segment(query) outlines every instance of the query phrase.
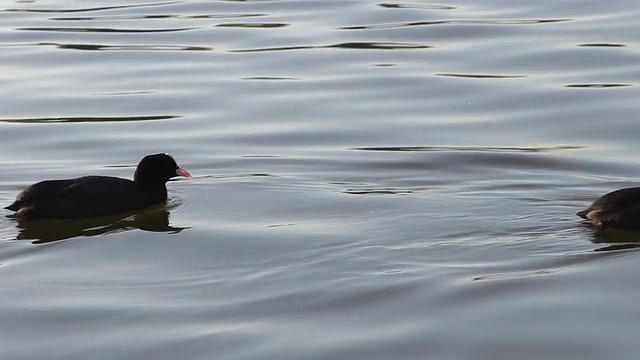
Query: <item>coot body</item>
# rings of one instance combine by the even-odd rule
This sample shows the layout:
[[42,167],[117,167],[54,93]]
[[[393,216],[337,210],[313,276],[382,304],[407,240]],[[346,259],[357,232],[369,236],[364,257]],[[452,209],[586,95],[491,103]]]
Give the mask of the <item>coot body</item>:
[[16,212],[20,217],[35,218],[74,218],[103,216],[141,209],[164,201],[167,197],[166,182],[171,178],[177,176],[192,177],[187,171],[179,167],[173,158],[166,154],[147,155],[137,166],[133,181],[121,178],[104,176],[87,176],[73,179],[55,180],[45,180],[29,186],[18,195],[15,202],[5,208]]
[[597,200],[588,208],[577,213],[578,216],[588,220],[593,224],[601,228],[614,228],[626,230],[640,230],[640,187],[634,187],[632,188],[627,188],[614,191],[603,196]]

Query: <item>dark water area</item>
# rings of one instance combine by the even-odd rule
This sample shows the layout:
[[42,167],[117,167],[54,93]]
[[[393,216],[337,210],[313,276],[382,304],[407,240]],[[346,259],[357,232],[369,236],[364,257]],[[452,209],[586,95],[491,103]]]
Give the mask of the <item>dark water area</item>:
[[631,1],[511,1],[377,2],[360,0],[162,1],[0,0],[0,201],[8,206],[23,187],[40,180],[76,177],[89,174],[131,177],[138,161],[146,154],[168,152],[195,177],[170,182],[168,202],[142,211],[95,219],[22,221],[4,209],[0,223],[0,359],[474,359],[636,359],[640,346],[636,339],[639,316],[640,233],[594,230],[574,215],[605,192],[640,183],[638,103],[640,76],[640,12]]

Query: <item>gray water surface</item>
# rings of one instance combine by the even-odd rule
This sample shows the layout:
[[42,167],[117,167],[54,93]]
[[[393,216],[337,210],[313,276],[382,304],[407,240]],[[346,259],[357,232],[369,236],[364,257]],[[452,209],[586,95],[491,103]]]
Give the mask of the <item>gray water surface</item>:
[[638,103],[640,78],[640,11],[631,1],[511,1],[376,2],[363,0],[161,1],[0,0],[0,201],[8,206],[21,189],[36,181],[92,174],[131,177],[138,161],[146,154],[168,152],[195,178],[170,182],[168,202],[143,211],[99,219],[20,221],[5,211],[0,220],[0,359],[368,359],[637,359],[639,318],[640,233],[598,232],[573,215],[605,192],[640,183]]

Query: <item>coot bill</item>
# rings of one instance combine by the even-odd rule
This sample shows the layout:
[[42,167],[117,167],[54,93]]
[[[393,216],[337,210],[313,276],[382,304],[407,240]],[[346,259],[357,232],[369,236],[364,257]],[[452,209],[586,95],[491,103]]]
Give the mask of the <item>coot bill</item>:
[[626,230],[640,230],[640,187],[635,187],[631,188],[625,188],[608,193],[597,200],[588,208],[577,213],[578,216],[588,220],[593,224],[601,228],[614,228]]
[[26,218],[74,218],[104,216],[141,209],[164,201],[167,197],[166,182],[171,178],[177,176],[191,177],[189,172],[179,167],[173,158],[167,154],[146,155],[138,165],[134,174],[133,181],[121,178],[105,176],[88,176],[71,179],[41,181],[26,188],[18,195],[15,202],[5,208],[16,212],[20,216]]

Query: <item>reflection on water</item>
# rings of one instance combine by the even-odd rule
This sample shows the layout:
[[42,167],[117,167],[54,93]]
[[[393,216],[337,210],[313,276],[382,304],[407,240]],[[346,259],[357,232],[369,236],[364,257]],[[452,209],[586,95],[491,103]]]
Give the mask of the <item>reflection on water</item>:
[[346,194],[359,195],[407,195],[415,193],[425,189],[408,189],[386,188],[377,188],[364,187],[360,188],[349,188],[342,191]]
[[590,44],[580,44],[576,46],[583,47],[625,47],[628,45],[621,44],[603,43],[594,43]]
[[618,251],[631,250],[633,249],[640,248],[640,243],[636,244],[632,243],[628,243],[624,244],[616,244],[594,249],[594,252],[599,252]]
[[570,88],[610,88],[621,87],[625,87],[634,86],[631,84],[626,84],[602,83],[599,83],[595,84],[569,84],[565,85],[565,87]]
[[588,226],[593,229],[594,232],[592,241],[595,243],[629,243],[637,245],[640,245],[640,231],[631,231],[616,229],[598,229],[587,224],[584,226]]
[[108,45],[86,44],[69,44],[47,43],[40,43],[36,45],[47,46],[54,46],[61,49],[79,50],[100,51],[108,50],[109,51],[210,51],[214,48],[199,46],[185,46],[163,45]]
[[183,15],[179,14],[155,15],[141,15],[137,16],[125,15],[101,16],[89,17],[67,17],[51,18],[51,20],[64,21],[76,21],[99,20],[123,20],[164,19],[216,19],[220,18],[224,19],[233,18],[245,18],[266,16],[263,14],[231,14],[228,13],[224,14],[211,14],[207,15],[205,14],[189,15],[185,14]]
[[611,228],[607,228],[603,229],[593,225],[590,221],[584,220],[578,220],[581,227],[586,230],[590,237],[591,242],[595,244],[609,244],[607,245],[593,249],[594,252],[600,252],[619,251],[636,249],[640,247],[640,231],[634,231]]
[[425,21],[405,23],[395,24],[382,24],[359,26],[352,26],[340,27],[344,30],[363,30],[386,29],[390,29],[407,27],[420,26],[443,25],[452,25],[456,24],[467,25],[530,25],[562,22],[571,21],[571,19],[541,19],[537,20],[455,20],[433,21]]
[[19,230],[17,240],[33,240],[32,244],[40,244],[77,237],[88,237],[134,230],[141,230],[152,232],[180,233],[186,227],[174,227],[169,224],[169,209],[164,204],[141,212],[132,212],[103,217],[74,219],[38,219],[26,220],[13,215],[6,216],[16,222]]
[[430,45],[407,43],[381,43],[365,42],[357,43],[343,43],[318,46],[296,46],[280,47],[266,48],[244,49],[231,50],[231,52],[239,53],[260,52],[284,51],[297,50],[324,49],[330,48],[349,49],[387,50],[406,50],[429,49],[434,47]]
[[378,5],[387,8],[402,8],[411,9],[438,10],[454,10],[458,7],[442,5],[428,4],[410,4],[388,3],[383,3]]
[[397,152],[431,152],[450,151],[455,152],[459,151],[480,152],[500,152],[517,153],[522,152],[527,153],[552,152],[570,150],[579,150],[585,148],[582,146],[560,146],[518,147],[478,146],[420,146],[386,147],[367,147],[355,148],[352,150],[380,151]]
[[231,23],[227,24],[220,24],[216,26],[221,27],[229,27],[234,28],[232,27],[245,28],[277,28],[289,26],[291,24],[281,23]]
[[[169,1],[167,2],[158,2],[147,4],[133,4],[109,6],[95,7],[86,7],[84,8],[80,7],[68,8],[48,9],[26,8],[13,8],[7,9],[4,11],[17,12],[24,12],[47,13],[65,13],[86,12],[97,11],[132,8],[149,7],[164,5],[175,4],[181,1]],[[76,5],[81,6],[82,4],[75,1],[68,1],[65,5]]]
[[182,28],[160,29],[127,29],[105,28],[63,28],[61,27],[55,28],[20,28],[16,30],[29,31],[58,32],[76,32],[85,33],[89,32],[104,33],[156,33],[175,32],[192,30],[195,28]]
[[[130,177],[139,154],[170,152],[198,177],[169,184],[184,204],[99,219],[25,221],[0,215],[0,359],[213,359],[244,360],[294,358],[310,360],[467,359],[490,360],[518,356],[528,359],[635,359],[640,350],[636,335],[640,236],[585,227],[575,214],[604,193],[640,182],[638,48],[640,13],[626,1],[513,1],[507,0],[389,1],[291,0],[284,1],[8,0],[0,4],[0,96],[0,203],[11,203],[17,191],[38,180],[91,174]],[[30,245],[89,235],[91,241],[61,241],[52,246]],[[190,232],[174,224],[191,224]]]
[[0,118],[0,122],[13,123],[32,123],[36,124],[41,123],[73,123],[96,122],[116,122],[139,121],[150,121],[176,119],[181,117],[180,116],[174,115],[158,115],[154,116],[133,116],[111,117],[70,117],[48,118],[24,118],[4,119]]
[[466,78],[487,79],[509,79],[522,78],[526,76],[521,75],[505,75],[483,74],[449,74],[443,73],[441,74],[435,74],[439,76],[454,77]]

